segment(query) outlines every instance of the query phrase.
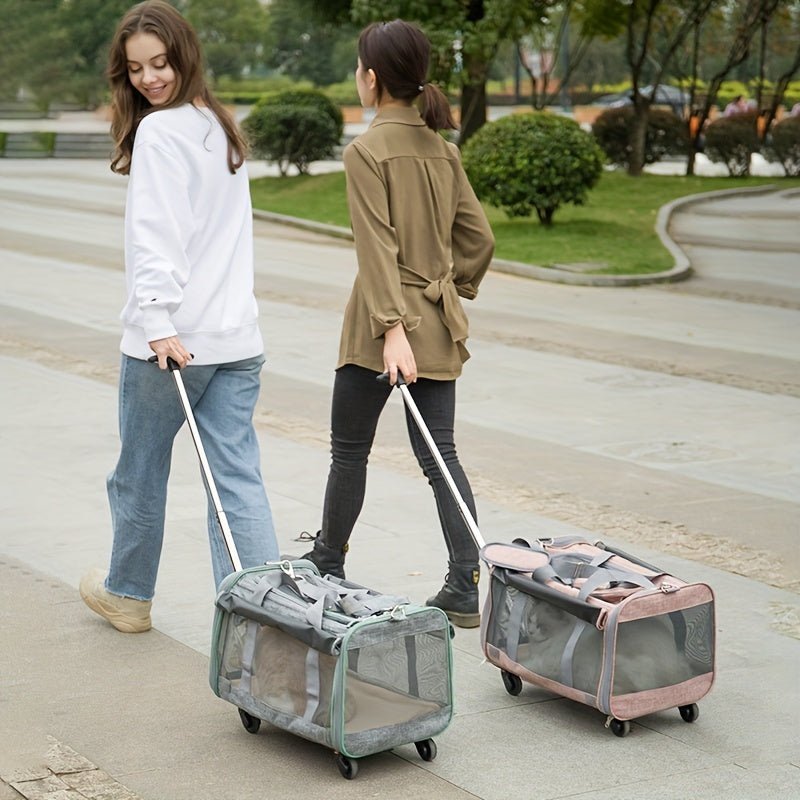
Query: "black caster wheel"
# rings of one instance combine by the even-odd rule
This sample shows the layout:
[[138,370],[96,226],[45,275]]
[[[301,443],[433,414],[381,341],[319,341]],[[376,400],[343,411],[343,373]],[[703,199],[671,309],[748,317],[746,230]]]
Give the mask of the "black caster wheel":
[[512,540],[512,544],[513,544],[530,548],[531,546],[527,540],[523,538],[516,538]]
[[435,760],[437,753],[437,748],[434,739],[426,739],[421,741],[415,742],[415,745],[418,752],[423,761],[429,762]]
[[683,720],[688,723],[691,723],[697,720],[699,716],[699,708],[697,704],[689,704],[691,705],[680,706],[678,710]]
[[336,759],[337,767],[344,778],[350,780],[354,779],[358,773],[358,764],[356,760],[352,760],[340,754],[336,754]]
[[501,669],[501,676],[506,690],[510,695],[515,696],[519,695],[522,689],[522,680],[516,675]]
[[245,730],[249,733],[254,734],[258,733],[261,723],[260,719],[251,715],[242,709],[239,709],[239,715]]
[[613,717],[609,724],[610,729],[615,736],[622,737],[626,737],[630,732],[630,722],[626,720],[619,720]]

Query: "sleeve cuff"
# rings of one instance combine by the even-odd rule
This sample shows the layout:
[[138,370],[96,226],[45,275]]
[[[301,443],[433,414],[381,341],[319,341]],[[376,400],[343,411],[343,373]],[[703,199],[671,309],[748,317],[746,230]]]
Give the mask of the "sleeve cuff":
[[401,318],[402,317],[388,318],[380,318],[370,314],[370,322],[372,337],[375,339],[382,337],[386,331],[392,328],[401,322],[406,330],[410,331],[415,329],[420,325],[421,317],[417,316]]
[[159,306],[146,306],[142,309],[143,319],[143,326],[146,340],[149,342],[178,335],[177,332],[171,320],[170,313],[166,308]]
[[457,285],[456,288],[458,295],[463,298],[470,300],[474,300],[477,295],[477,289],[473,287],[469,282],[465,284]]

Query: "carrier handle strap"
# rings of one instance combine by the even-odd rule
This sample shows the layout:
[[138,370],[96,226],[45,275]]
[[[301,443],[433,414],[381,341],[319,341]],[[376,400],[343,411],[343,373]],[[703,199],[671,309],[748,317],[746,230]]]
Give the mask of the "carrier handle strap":
[[585,583],[580,587],[579,594],[579,598],[585,600],[594,590],[607,583],[614,581],[632,584],[647,589],[655,588],[655,584],[647,578],[636,573],[609,568],[602,568],[595,571],[595,573],[586,579]]
[[614,553],[606,551],[602,551],[591,560],[591,566],[598,567],[602,566],[607,563],[610,559],[614,557]]
[[563,553],[550,556],[550,561],[535,570],[532,575],[535,580],[542,582],[553,580],[568,586],[572,586],[576,578],[584,577],[584,572],[591,568],[593,573],[594,565],[591,558],[587,555],[576,553]]

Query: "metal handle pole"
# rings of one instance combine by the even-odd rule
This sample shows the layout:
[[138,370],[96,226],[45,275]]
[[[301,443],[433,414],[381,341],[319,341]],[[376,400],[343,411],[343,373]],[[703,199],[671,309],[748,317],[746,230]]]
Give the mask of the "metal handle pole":
[[462,497],[438,449],[432,436],[419,411],[411,395],[407,384],[398,380],[397,385],[401,392],[408,408],[415,420],[454,498],[475,542],[480,550],[485,546],[485,542],[469,509]]
[[192,438],[196,450],[200,461],[202,474],[215,509],[216,517],[223,535],[223,539],[230,557],[234,571],[240,571],[242,566],[225,513],[222,506],[204,449],[182,378],[180,370],[175,362],[170,359],[169,367],[174,379]]

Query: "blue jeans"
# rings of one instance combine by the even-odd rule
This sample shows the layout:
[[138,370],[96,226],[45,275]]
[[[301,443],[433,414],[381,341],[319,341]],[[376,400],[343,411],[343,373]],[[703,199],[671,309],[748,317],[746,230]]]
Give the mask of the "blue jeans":
[[[144,600],[153,598],[162,546],[168,481],[174,437],[185,421],[172,375],[145,361],[123,355],[119,383],[119,419],[121,450],[117,465],[107,481],[113,528],[113,543],[106,589],[113,594]],[[252,418],[260,387],[260,371],[265,359],[261,356],[225,364],[187,367],[181,372],[219,494],[243,567],[254,566],[279,557],[271,510],[261,477],[259,448]],[[233,570],[210,498],[208,504],[208,529],[215,585]]]

